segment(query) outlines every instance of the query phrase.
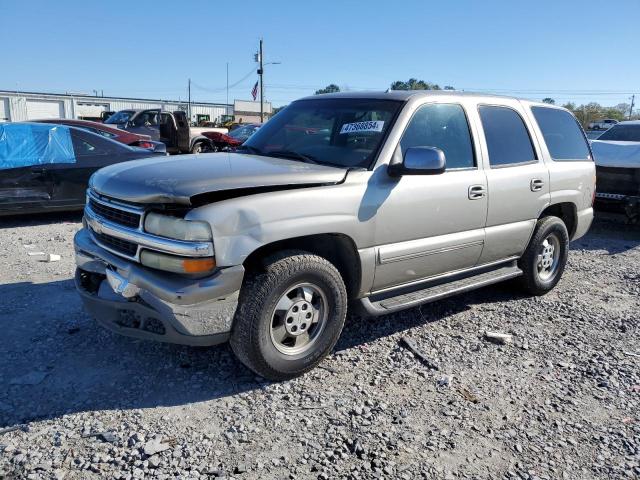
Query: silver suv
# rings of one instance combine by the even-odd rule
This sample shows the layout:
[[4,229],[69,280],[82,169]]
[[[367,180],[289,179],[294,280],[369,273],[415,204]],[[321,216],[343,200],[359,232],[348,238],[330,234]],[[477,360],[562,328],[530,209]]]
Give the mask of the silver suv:
[[90,183],[83,228],[75,237],[78,290],[88,311],[103,325],[125,335],[191,345],[214,345],[228,340],[241,362],[268,379],[289,379],[316,366],[332,350],[343,328],[348,304],[372,315],[383,315],[512,278],[530,295],[543,295],[558,283],[566,265],[569,241],[583,236],[592,222],[596,174],[590,148],[580,125],[565,108],[510,98],[449,92],[396,91],[388,93],[355,93],[314,96],[296,101],[275,116],[235,152],[138,160],[106,167],[94,174]]

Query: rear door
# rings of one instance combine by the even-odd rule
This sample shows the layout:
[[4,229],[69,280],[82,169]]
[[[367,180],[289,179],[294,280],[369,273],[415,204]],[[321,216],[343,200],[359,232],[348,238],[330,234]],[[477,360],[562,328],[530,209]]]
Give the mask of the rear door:
[[541,153],[531,134],[522,105],[516,100],[505,100],[505,104],[496,105],[486,104],[478,105],[479,124],[483,134],[482,147],[488,162],[485,166],[488,188],[489,200],[486,227],[486,240],[479,263],[487,263],[521,255],[525,249],[539,215],[549,202],[549,174]]
[[21,209],[39,208],[45,206],[51,201],[53,194],[53,183],[50,170],[54,165],[36,165],[23,167],[4,169],[0,168],[0,210],[14,210],[17,214]]

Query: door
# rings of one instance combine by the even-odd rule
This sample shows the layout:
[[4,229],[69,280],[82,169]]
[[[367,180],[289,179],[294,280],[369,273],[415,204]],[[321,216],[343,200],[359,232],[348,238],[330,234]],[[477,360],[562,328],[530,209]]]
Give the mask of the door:
[[9,99],[0,97],[0,123],[5,122],[9,122],[11,119],[9,111]]
[[26,100],[27,120],[64,118],[64,109],[62,101],[38,100]]
[[133,117],[129,122],[126,130],[136,134],[147,135],[153,140],[158,142],[160,139],[160,109],[151,109],[139,112],[133,116]]
[[549,202],[549,174],[541,155],[534,143],[524,119],[520,104],[514,101],[513,106],[479,105],[478,110],[481,125],[484,135],[484,146],[488,163],[486,169],[489,197],[485,246],[480,259],[481,264],[521,255],[525,250],[539,215]]
[[438,175],[406,175],[398,179],[393,179],[379,169],[374,174],[371,181],[378,204],[375,216],[377,253],[373,291],[418,281],[426,278],[476,265],[484,245],[484,229],[487,211],[487,185],[485,175],[476,158],[476,150],[464,108],[460,104],[430,103],[419,107],[409,121],[393,159],[398,162],[406,148],[421,146],[437,147],[444,152],[446,159],[446,171]]
[[53,165],[36,165],[3,169],[0,164],[0,210],[12,210],[20,214],[20,210],[39,209],[48,205],[52,198],[53,190],[53,184],[50,170]]
[[176,133],[176,139],[177,145],[180,151],[185,152],[189,152],[191,148],[190,141],[190,128],[187,117],[186,113],[182,111],[175,111],[174,113]]

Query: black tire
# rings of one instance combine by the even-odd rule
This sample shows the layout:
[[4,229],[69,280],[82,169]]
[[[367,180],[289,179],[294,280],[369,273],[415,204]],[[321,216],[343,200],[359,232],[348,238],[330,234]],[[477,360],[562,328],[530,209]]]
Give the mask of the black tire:
[[[230,341],[232,349],[241,362],[260,376],[272,380],[286,380],[300,375],[316,367],[335,345],[343,328],[347,310],[347,295],[345,286],[341,276],[335,266],[325,259],[307,252],[291,250],[279,253],[267,259],[263,270],[258,272],[248,272],[241,290]],[[274,312],[279,301],[288,291],[301,283],[313,285],[323,292],[326,304],[323,325],[306,351],[296,354],[284,354],[278,348],[272,334],[272,327],[276,319]]]
[[[533,235],[525,252],[518,262],[518,266],[523,272],[523,276],[518,279],[521,287],[529,294],[537,296],[543,295],[553,289],[559,281],[564,271],[566,265],[568,254],[569,237],[566,226],[560,218],[553,216],[547,216],[538,220]],[[547,242],[546,246],[555,243],[554,237],[558,242],[553,251],[560,249],[557,257],[553,256],[552,266],[547,269],[541,268],[541,255],[545,247],[545,239]]]
[[205,147],[203,143],[202,142],[198,142],[194,144],[191,150],[191,153],[194,154],[199,154],[204,152],[205,151]]

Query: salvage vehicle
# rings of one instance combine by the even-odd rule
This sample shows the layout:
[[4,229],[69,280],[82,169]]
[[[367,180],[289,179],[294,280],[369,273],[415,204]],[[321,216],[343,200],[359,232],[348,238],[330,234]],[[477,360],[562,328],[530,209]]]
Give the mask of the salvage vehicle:
[[611,211],[623,211],[631,223],[637,223],[640,219],[640,120],[620,122],[605,132],[591,143],[596,165],[597,178],[596,207]]
[[62,125],[43,123],[0,123],[0,216],[52,211],[81,210],[85,204],[87,186],[90,176],[99,168],[116,163],[158,155],[166,156],[164,145],[157,151],[129,146],[79,128]]
[[572,113],[560,107],[510,98],[441,91],[394,91],[386,93],[340,93],[309,97],[289,104],[235,151],[187,157],[143,160],[107,167],[94,174],[90,183],[83,227],[75,237],[76,285],[85,307],[102,325],[124,335],[190,345],[213,345],[229,340],[237,357],[254,372],[268,379],[288,379],[312,369],[332,350],[343,328],[348,304],[370,315],[383,315],[512,278],[530,295],[543,295],[556,286],[567,263],[569,241],[584,236],[592,222],[595,168],[585,135]]
[[153,141],[149,135],[144,135],[126,131],[118,128],[111,127],[102,123],[84,120],[66,119],[46,119],[44,120],[34,120],[30,122],[39,123],[50,123],[66,125],[84,129],[91,132],[119,142],[131,146],[150,149],[158,151],[164,148],[166,152],[166,147],[160,142]]
[[589,123],[587,128],[590,130],[606,130],[612,127],[618,123],[618,121],[614,119],[600,119],[602,120],[597,120]]
[[241,145],[260,128],[261,124],[246,124],[226,134],[217,132],[204,132],[203,135],[210,139],[213,145],[213,151],[221,151],[235,148]]
[[182,111],[167,112],[160,109],[148,109],[144,110],[121,110],[110,117],[103,123],[113,125],[120,129],[149,136],[153,140],[163,142],[167,147],[167,151],[171,153],[199,153],[212,150],[212,145],[209,139],[201,134],[206,131],[225,131],[225,129],[216,128],[190,127],[186,113]]

